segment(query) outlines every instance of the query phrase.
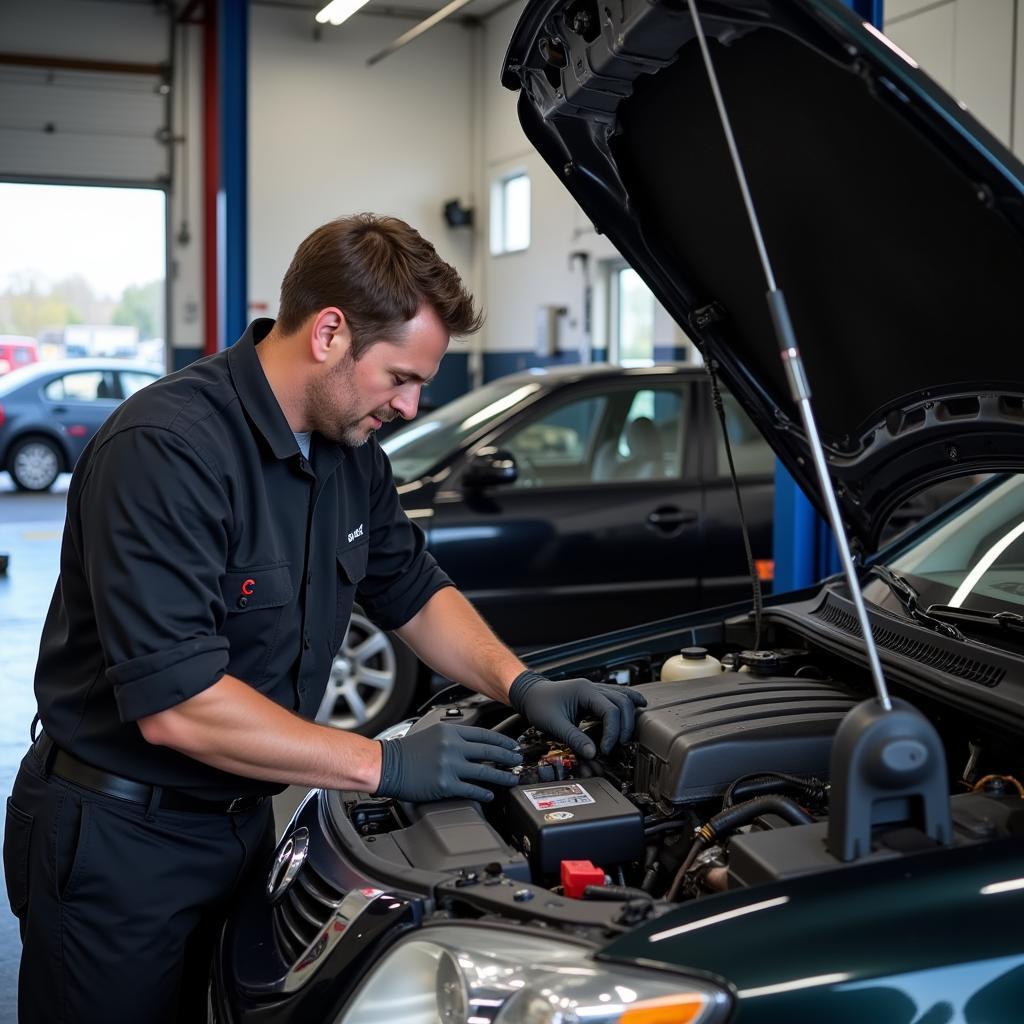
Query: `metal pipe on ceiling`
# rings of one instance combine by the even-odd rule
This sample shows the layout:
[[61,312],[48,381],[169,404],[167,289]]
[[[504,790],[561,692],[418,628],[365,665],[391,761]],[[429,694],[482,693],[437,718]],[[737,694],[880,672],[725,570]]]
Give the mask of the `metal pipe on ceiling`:
[[367,64],[372,66],[391,54],[412,42],[438,24],[469,4],[473,0],[451,0],[445,6],[396,39],[382,50],[368,59]]

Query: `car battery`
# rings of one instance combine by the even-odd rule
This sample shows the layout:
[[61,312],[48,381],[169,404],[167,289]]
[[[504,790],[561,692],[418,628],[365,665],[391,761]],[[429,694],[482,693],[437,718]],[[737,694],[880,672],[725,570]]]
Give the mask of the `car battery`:
[[530,860],[533,870],[545,874],[557,874],[562,860],[588,860],[605,867],[641,858],[645,852],[641,811],[601,776],[584,779],[572,779],[551,783],[525,784],[511,791],[509,801],[510,831]]

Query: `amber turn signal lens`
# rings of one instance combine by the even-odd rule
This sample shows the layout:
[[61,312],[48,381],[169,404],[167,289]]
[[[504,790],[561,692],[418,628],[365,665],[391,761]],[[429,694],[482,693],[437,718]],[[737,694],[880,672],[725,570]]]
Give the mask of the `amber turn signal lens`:
[[619,1024],[687,1024],[698,1019],[706,1004],[706,998],[692,993],[680,993],[679,995],[660,997],[639,1002],[625,1010],[619,1018]]

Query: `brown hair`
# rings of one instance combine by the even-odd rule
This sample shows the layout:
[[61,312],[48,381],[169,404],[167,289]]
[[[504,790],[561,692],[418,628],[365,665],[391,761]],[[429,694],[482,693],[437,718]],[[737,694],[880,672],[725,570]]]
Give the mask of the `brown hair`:
[[357,360],[377,340],[400,340],[404,326],[426,304],[432,307],[450,335],[467,335],[481,328],[482,314],[473,309],[473,300],[454,268],[440,258],[433,245],[401,219],[364,213],[332,220],[314,231],[300,245],[283,280],[277,324],[285,334],[297,330],[308,317],[331,305],[343,311],[352,337],[352,354]]

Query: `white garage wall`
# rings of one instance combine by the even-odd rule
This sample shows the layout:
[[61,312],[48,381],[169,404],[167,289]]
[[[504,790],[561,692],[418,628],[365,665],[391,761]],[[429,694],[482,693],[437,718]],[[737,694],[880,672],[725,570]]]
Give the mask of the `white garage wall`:
[[[415,23],[372,16],[355,17],[339,28],[325,27],[319,40],[313,38],[313,14],[254,5],[251,16],[249,115],[249,293],[252,315],[273,315],[277,308],[280,281],[299,242],[318,225],[340,215],[364,211],[394,214],[420,230],[470,283],[473,275],[473,239],[471,231],[446,227],[442,212],[443,201],[456,196],[464,200],[472,191],[472,31],[458,24],[446,24],[370,68],[365,61]],[[466,361],[464,345],[447,360],[435,397],[445,397],[449,377],[465,389]]]
[[1014,108],[1020,109],[1022,104],[1014,99],[1015,79],[1015,65],[1019,62],[1020,44],[1014,38],[1019,0],[915,0],[885,0],[885,30],[887,35],[914,58],[935,81],[959,100],[998,138],[1020,155],[1021,132],[1014,127]]
[[[557,177],[533,150],[520,127],[516,110],[517,94],[502,87],[499,79],[508,41],[526,3],[516,3],[485,21],[483,47],[485,125],[477,193],[483,199],[477,223],[479,260],[483,263],[482,278],[489,319],[484,339],[485,350],[483,371],[486,379],[528,366],[578,361],[583,337],[583,275],[578,263],[570,270],[570,253],[588,252],[594,284],[593,347],[597,359],[607,357],[607,297],[602,278],[602,263],[620,258],[610,242],[598,234]],[[514,169],[523,169],[530,175],[532,194],[531,245],[525,252],[490,256],[487,231],[491,182]],[[545,358],[536,356],[536,319],[538,307],[547,305],[566,306],[569,313],[563,318],[556,356]],[[674,358],[689,350],[685,337],[661,306],[656,307],[655,325],[656,358]]]

